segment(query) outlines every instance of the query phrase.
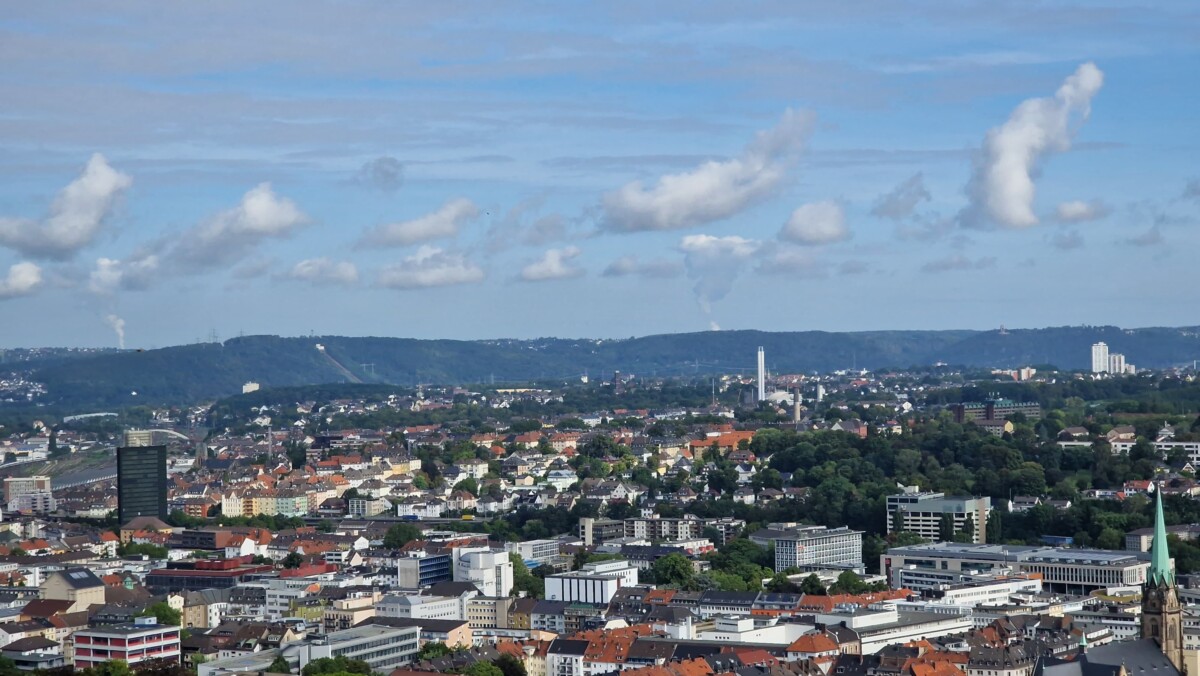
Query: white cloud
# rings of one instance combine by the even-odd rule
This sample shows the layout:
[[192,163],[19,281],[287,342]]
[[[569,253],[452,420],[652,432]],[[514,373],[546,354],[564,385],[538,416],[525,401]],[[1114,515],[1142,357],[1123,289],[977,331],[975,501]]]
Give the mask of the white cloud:
[[711,318],[712,304],[726,297],[731,290],[734,282],[746,265],[761,248],[761,242],[736,236],[689,235],[682,239],[679,248],[685,255],[685,264],[689,277],[696,280],[693,291],[703,312]]
[[912,215],[918,205],[923,201],[929,201],[931,197],[923,182],[923,174],[918,172],[879,197],[871,210],[871,214],[878,217],[900,220],[907,218]]
[[159,271],[160,259],[158,255],[149,251],[140,251],[123,260],[99,257],[89,277],[88,287],[91,292],[103,295],[111,295],[120,290],[143,290],[149,287]]
[[479,209],[469,200],[460,198],[448,201],[436,211],[412,220],[381,225],[366,233],[360,242],[360,246],[405,246],[421,242],[437,239],[451,238],[457,235],[463,224],[479,216]]
[[102,155],[94,153],[79,177],[66,186],[56,197],[51,206],[49,215],[41,220],[0,217],[0,246],[8,247],[29,256],[61,260],[69,258],[79,250],[93,242],[111,213],[115,203],[122,193],[132,185],[131,177],[113,169]]
[[973,260],[960,253],[956,253],[947,257],[928,262],[921,268],[923,272],[932,273],[939,273],[957,271],[979,270],[994,267],[997,258],[991,257],[984,257]]
[[352,183],[360,186],[377,190],[387,193],[394,193],[402,186],[404,178],[404,165],[394,157],[383,156],[364,163],[352,179]]
[[644,278],[669,278],[678,276],[682,271],[682,266],[679,262],[662,259],[647,260],[643,261],[634,255],[627,255],[616,259],[605,268],[602,275],[606,277],[619,277],[636,276]]
[[277,196],[273,191],[270,183],[264,182],[246,193],[239,204],[184,232],[174,246],[172,255],[186,265],[199,268],[223,266],[241,259],[262,241],[288,237],[301,226],[309,222],[309,218],[289,199]]
[[1101,219],[1107,216],[1111,211],[1109,207],[1098,200],[1088,201],[1070,201],[1059,204],[1056,209],[1056,217],[1060,222],[1075,223]]
[[287,278],[318,284],[352,285],[358,282],[359,276],[358,270],[354,263],[347,261],[336,261],[323,257],[299,261],[285,274]]
[[433,246],[421,246],[415,255],[406,258],[400,263],[383,268],[378,278],[378,284],[385,287],[402,289],[426,288],[479,282],[484,279],[484,273],[482,269],[465,258],[462,254],[451,252]]
[[519,274],[519,280],[533,282],[567,279],[583,276],[584,272],[582,268],[572,266],[570,262],[581,254],[581,250],[573,245],[564,248],[547,250],[540,259],[524,267]]
[[780,239],[806,245],[819,245],[833,243],[849,239],[851,234],[845,222],[844,210],[840,204],[834,201],[822,201],[803,205],[795,209],[779,234]]
[[738,157],[722,161],[708,161],[687,172],[661,176],[655,185],[647,187],[640,181],[633,181],[604,196],[602,201],[604,228],[624,232],[686,228],[727,218],[773,194],[791,163],[800,152],[812,128],[813,116],[809,113],[788,109],[775,127],[759,133]]
[[993,223],[1006,228],[1027,228],[1039,223],[1033,207],[1036,188],[1034,183],[1042,158],[1048,153],[1068,150],[1078,125],[1089,116],[1091,100],[1103,85],[1103,73],[1091,62],[1083,64],[1062,84],[1053,97],[1027,99],[1019,105],[1004,124],[989,131],[967,189],[970,204],[960,215],[963,225],[979,227]]
[[36,291],[43,283],[43,278],[41,268],[32,262],[19,262],[10,267],[5,277],[0,280],[0,300],[13,298],[28,295]]

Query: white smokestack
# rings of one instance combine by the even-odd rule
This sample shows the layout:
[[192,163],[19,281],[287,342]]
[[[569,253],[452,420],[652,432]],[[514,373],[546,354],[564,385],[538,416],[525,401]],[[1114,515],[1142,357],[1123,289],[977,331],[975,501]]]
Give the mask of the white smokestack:
[[118,340],[118,345],[120,349],[125,349],[125,320],[114,314],[110,314],[105,317],[105,322],[112,328],[116,335]]
[[765,354],[764,349],[761,345],[758,349],[757,363],[758,402],[766,400],[766,384],[765,361]]

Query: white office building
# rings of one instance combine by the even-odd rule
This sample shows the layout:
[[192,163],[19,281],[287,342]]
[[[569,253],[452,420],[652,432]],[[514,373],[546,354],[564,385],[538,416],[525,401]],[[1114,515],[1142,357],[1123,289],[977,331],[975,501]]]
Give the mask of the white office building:
[[1040,575],[1044,589],[1053,592],[1085,595],[1097,590],[1121,586],[1139,586],[1145,583],[1150,562],[1147,553],[1084,549],[1069,549],[1040,546],[969,544],[943,542],[891,548],[881,556],[881,569],[893,587],[902,587],[902,581],[912,583],[916,573],[930,573],[939,576],[961,573],[983,574],[1001,570]]
[[376,604],[376,614],[381,617],[413,619],[465,620],[467,598],[436,596],[406,595],[394,594],[386,596]]
[[543,539],[520,542],[510,542],[505,545],[508,552],[518,554],[526,562],[532,562],[539,565],[550,562],[559,555],[559,541],[551,539]]
[[1091,371],[1096,374],[1109,372],[1110,364],[1109,349],[1105,342],[1098,342],[1091,347]]
[[[1168,440],[1164,441],[1152,441],[1151,444],[1164,460],[1173,452],[1179,451],[1187,454],[1190,462],[1195,463],[1200,462],[1200,441],[1181,441]],[[1111,441],[1111,450],[1113,454],[1127,455],[1138,442],[1134,440]]]
[[545,599],[551,601],[581,602],[590,603],[609,603],[619,588],[638,585],[638,568],[624,560],[613,560],[586,564],[578,571],[549,576],[545,578]]
[[513,566],[506,551],[495,551],[487,547],[464,547],[453,550],[453,580],[459,582],[469,582],[475,585],[484,596],[507,596],[511,593],[513,582]]
[[1023,575],[997,577],[993,579],[943,586],[929,590],[926,595],[926,603],[942,606],[956,606],[970,609],[980,605],[991,606],[1010,603],[1014,595],[1034,595],[1042,593],[1042,580],[1035,576]]
[[301,669],[314,660],[340,656],[367,662],[373,673],[388,673],[413,661],[419,650],[421,628],[417,626],[397,627],[369,624],[287,644],[281,648],[263,650],[202,663],[197,668],[197,676],[222,676],[252,672],[266,672],[274,660],[281,656],[295,668]]
[[972,531],[972,542],[979,544],[986,542],[986,524],[992,508],[990,497],[948,496],[940,492],[921,492],[918,486],[906,486],[901,494],[889,496],[887,500],[887,532],[912,532],[931,542],[941,540],[943,516],[948,514],[953,524],[953,532],[957,534],[968,528]]
[[886,646],[902,644],[917,640],[930,640],[945,636],[964,633],[972,628],[973,624],[969,615],[961,614],[914,612],[902,612],[894,608],[864,608],[856,606],[835,609],[831,612],[815,614],[817,624],[836,626],[841,625],[853,630],[858,634],[861,646],[861,654],[868,655],[876,653]]
[[767,547],[773,546],[775,551],[775,570],[780,571],[790,568],[832,567],[862,568],[862,532],[852,530],[847,527],[831,528],[790,523],[770,523],[766,528],[751,535],[750,539],[757,544]]

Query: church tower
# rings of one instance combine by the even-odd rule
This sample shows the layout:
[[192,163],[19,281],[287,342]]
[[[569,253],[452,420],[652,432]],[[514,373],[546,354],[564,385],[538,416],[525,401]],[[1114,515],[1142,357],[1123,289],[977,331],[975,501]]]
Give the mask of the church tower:
[[1185,670],[1183,655],[1182,609],[1175,586],[1175,579],[1170,559],[1162,504],[1161,489],[1157,489],[1154,532],[1151,549],[1151,562],[1146,583],[1143,588],[1141,624],[1141,637],[1155,639],[1163,653],[1181,673]]

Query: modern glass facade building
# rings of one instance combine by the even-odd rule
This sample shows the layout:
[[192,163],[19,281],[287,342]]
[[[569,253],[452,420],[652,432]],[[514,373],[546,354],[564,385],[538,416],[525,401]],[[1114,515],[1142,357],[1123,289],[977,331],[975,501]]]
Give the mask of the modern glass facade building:
[[120,523],[125,524],[138,516],[151,516],[166,520],[168,514],[166,445],[155,446],[123,447],[117,449],[118,487],[118,514]]

